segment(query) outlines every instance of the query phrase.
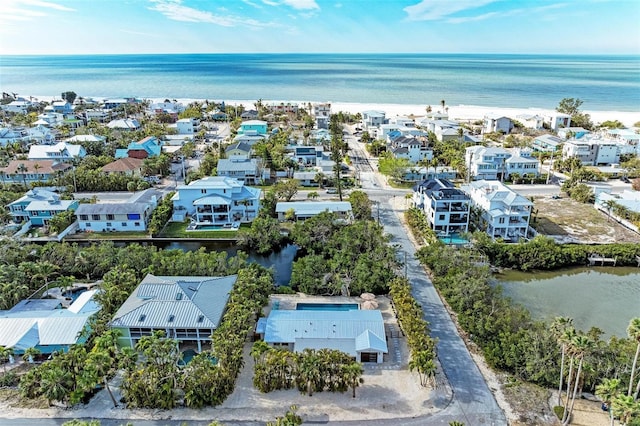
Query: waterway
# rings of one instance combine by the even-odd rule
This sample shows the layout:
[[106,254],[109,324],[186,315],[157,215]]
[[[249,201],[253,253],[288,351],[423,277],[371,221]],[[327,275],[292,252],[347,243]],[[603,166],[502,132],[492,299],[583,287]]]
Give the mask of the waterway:
[[603,338],[606,339],[611,336],[627,337],[626,329],[631,319],[640,316],[640,269],[629,267],[600,267],[584,268],[580,267],[553,271],[528,272],[508,271],[496,276],[498,284],[502,286],[505,295],[526,307],[535,319],[551,320],[557,316],[573,317],[576,328],[586,331],[592,327],[599,327],[604,333]]
[[[290,244],[278,251],[265,256],[250,252],[248,253],[248,261],[257,263],[268,268],[273,268],[274,274],[274,280],[277,286],[288,285],[291,278],[292,265],[297,252],[297,246]],[[195,251],[204,246],[207,251],[214,252],[226,252],[231,256],[235,256],[240,249],[231,241],[193,242],[182,241],[169,243],[153,242],[153,244],[162,249],[179,249],[185,251]]]

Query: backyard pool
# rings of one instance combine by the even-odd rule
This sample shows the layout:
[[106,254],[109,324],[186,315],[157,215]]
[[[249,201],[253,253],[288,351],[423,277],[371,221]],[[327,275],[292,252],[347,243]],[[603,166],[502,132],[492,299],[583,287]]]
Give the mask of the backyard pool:
[[469,240],[466,239],[457,234],[450,234],[450,235],[439,237],[439,240],[444,243],[448,245],[464,245],[469,243]]
[[352,303],[296,303],[296,310],[303,310],[326,311],[341,311],[358,310],[360,305]]

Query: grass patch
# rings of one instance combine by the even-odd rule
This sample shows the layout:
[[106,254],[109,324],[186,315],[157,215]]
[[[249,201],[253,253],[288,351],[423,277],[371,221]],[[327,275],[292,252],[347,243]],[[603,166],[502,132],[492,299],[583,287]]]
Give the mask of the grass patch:
[[392,179],[388,179],[388,183],[391,187],[399,189],[409,189],[413,188],[416,184],[418,182],[399,182]]
[[546,217],[538,217],[535,223],[531,223],[532,227],[538,232],[547,235],[568,235],[567,231],[553,221]]
[[77,235],[82,235],[90,239],[103,240],[111,240],[111,239],[124,237],[129,238],[139,238],[144,239],[149,238],[149,234],[147,232],[139,231],[125,231],[121,232],[101,232],[81,233]]
[[[201,238],[235,239],[238,235],[238,231],[230,230],[216,230],[194,231],[186,231],[188,223],[184,222],[170,222],[165,228],[159,236],[162,238],[183,238],[187,239],[192,238],[196,239]],[[242,224],[239,228],[249,228],[248,224]]]

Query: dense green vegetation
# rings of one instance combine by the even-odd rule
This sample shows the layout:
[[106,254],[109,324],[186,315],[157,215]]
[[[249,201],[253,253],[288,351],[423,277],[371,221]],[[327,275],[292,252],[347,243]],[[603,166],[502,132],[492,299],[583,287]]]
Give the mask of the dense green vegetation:
[[317,216],[295,224],[290,236],[292,240],[300,249],[300,258],[294,262],[290,284],[293,288],[308,294],[334,295],[341,294],[360,294],[364,292],[383,294],[388,292],[390,281],[394,278],[399,265],[396,256],[396,249],[389,245],[390,237],[384,233],[382,226],[371,220],[360,220],[350,224],[341,223],[333,213],[324,212]]
[[473,236],[474,245],[479,252],[487,256],[490,263],[495,266],[523,270],[551,270],[571,266],[586,265],[588,256],[595,252],[603,256],[617,259],[617,265],[637,266],[636,256],[640,256],[640,244],[628,243],[620,243],[601,245],[558,244],[552,238],[540,235],[527,242],[523,242],[516,244],[510,244],[493,241],[487,234],[477,231]]
[[361,377],[364,371],[361,364],[353,360],[351,356],[338,350],[322,349],[318,350],[306,349],[298,354],[287,350],[270,348],[263,340],[254,344],[252,352],[255,362],[253,383],[256,388],[263,392],[295,388],[311,396],[315,392],[329,391],[334,392],[345,392],[351,387],[355,398],[355,389],[362,381]]
[[[510,301],[502,296],[500,288],[491,285],[493,279],[489,267],[479,262],[479,252],[474,249],[456,249],[438,243],[419,249],[418,258],[430,269],[433,283],[456,314],[460,325],[475,344],[479,346],[490,366],[510,372],[521,379],[547,387],[557,386],[561,371],[561,352],[562,340],[555,328],[543,322],[532,320],[529,312],[519,305],[512,305]],[[576,331],[576,335],[582,340],[580,352],[572,347],[573,354],[583,353],[583,364],[578,389],[593,391],[603,378],[620,378],[626,382],[630,380],[632,362],[637,344],[633,340],[613,337],[607,342],[600,340],[602,332],[594,328],[585,333]],[[576,384],[574,369],[570,374],[565,369],[562,376]],[[585,338],[590,344],[583,345]],[[537,254],[542,257],[542,250]]]
[[173,213],[173,203],[172,198],[176,192],[171,192],[166,194],[163,199],[159,202],[158,206],[153,211],[149,222],[148,229],[149,233],[154,236],[160,233],[171,217]]

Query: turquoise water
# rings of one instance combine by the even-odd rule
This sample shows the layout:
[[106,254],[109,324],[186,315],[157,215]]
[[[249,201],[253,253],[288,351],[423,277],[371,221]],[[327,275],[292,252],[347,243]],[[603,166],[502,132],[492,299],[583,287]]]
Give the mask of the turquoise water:
[[350,102],[357,103],[439,105],[442,98],[450,105],[481,105],[486,106],[555,108],[561,98],[570,97],[583,99],[585,110],[637,111],[640,105],[640,56],[626,55],[516,55],[494,54],[165,54],[142,55],[6,56],[0,59],[0,89],[5,92],[14,92],[24,96],[59,96],[62,91],[73,90],[81,96],[110,97],[135,96],[145,98],[205,98],[213,100],[273,100]]
[[461,245],[468,244],[470,240],[463,238],[456,234],[452,234],[452,235],[444,237],[440,237],[439,240],[444,243],[446,244],[457,245]]
[[296,303],[296,310],[303,310],[326,311],[341,311],[358,310],[360,305],[356,304],[351,304],[343,303],[345,304],[335,303]]
[[603,330],[606,336],[614,335],[626,338],[626,329],[631,319],[640,316],[640,269],[631,267],[592,267],[590,268],[575,268],[550,272],[520,272],[512,271],[497,276],[506,296],[525,306],[535,318],[549,320],[557,316],[567,316],[573,318],[576,327],[585,331],[592,327],[597,327]]

